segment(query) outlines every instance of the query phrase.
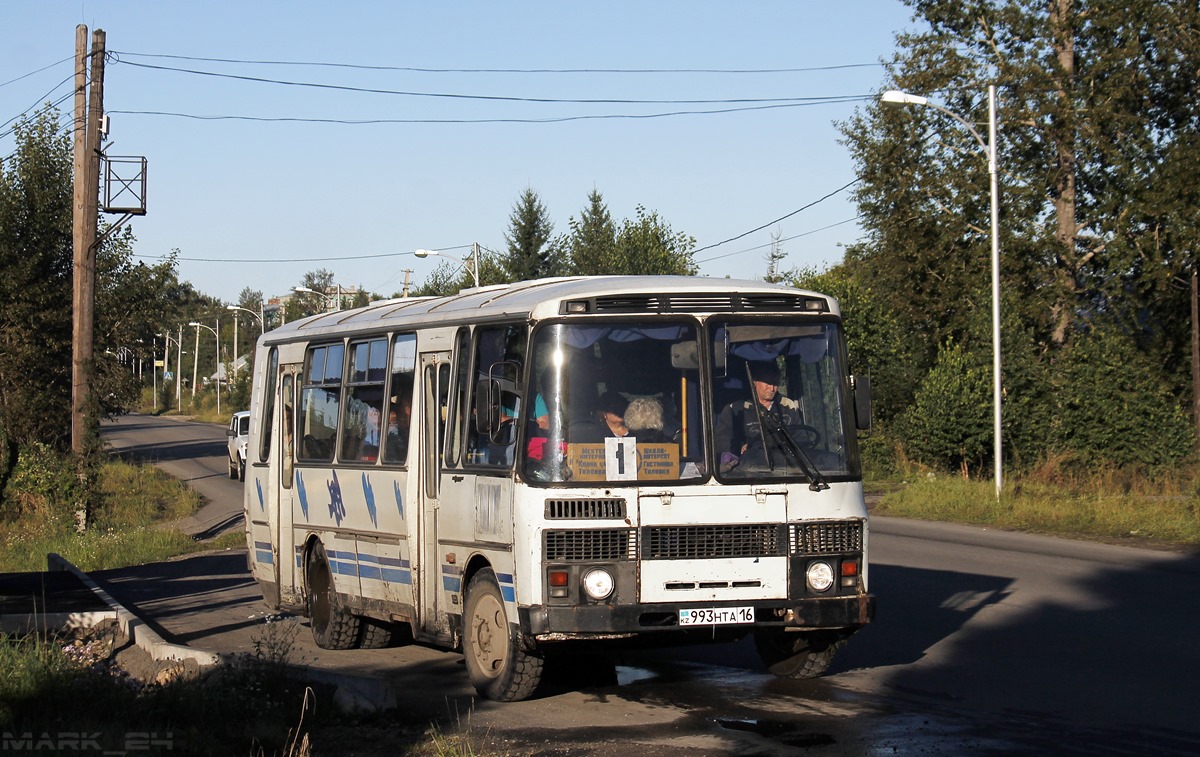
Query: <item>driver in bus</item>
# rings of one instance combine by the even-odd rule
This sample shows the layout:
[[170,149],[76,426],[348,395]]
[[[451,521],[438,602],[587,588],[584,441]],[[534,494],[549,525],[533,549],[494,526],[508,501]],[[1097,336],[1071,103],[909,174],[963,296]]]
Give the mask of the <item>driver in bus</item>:
[[[763,467],[767,466],[764,438],[755,409],[748,398],[734,401],[724,408],[718,417],[715,439],[721,473],[726,473],[740,465]],[[786,430],[803,424],[798,402],[779,393],[780,371],[775,361],[750,362],[750,373],[754,401],[759,402],[759,412],[774,414]],[[782,452],[772,445],[773,459],[777,465],[785,464]]]

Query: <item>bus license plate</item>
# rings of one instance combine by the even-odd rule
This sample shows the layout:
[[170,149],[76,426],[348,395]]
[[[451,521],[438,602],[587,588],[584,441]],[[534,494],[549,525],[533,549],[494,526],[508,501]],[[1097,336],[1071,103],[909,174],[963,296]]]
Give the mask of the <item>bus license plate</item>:
[[754,607],[722,607],[720,608],[707,608],[685,609],[679,610],[679,626],[740,624],[753,623],[755,619]]

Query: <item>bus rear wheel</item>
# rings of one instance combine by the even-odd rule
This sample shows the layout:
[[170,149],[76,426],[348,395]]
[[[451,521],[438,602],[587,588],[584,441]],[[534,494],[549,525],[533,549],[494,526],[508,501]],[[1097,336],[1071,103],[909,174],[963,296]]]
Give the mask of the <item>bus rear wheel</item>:
[[340,650],[353,649],[359,645],[361,626],[361,619],[348,611],[336,594],[328,561],[323,545],[317,543],[310,552],[306,565],[307,593],[307,608],[314,640],[318,647],[325,649]]
[[761,628],[754,631],[754,641],[757,652],[767,669],[776,676],[795,679],[804,679],[818,677],[828,669],[837,651],[845,645],[847,639],[836,633],[790,632],[775,628]]
[[543,658],[525,650],[520,630],[508,622],[501,593],[493,571],[489,569],[483,569],[473,576],[468,585],[465,601],[463,651],[470,680],[481,696],[497,701],[518,701],[529,697],[540,682],[544,666]]

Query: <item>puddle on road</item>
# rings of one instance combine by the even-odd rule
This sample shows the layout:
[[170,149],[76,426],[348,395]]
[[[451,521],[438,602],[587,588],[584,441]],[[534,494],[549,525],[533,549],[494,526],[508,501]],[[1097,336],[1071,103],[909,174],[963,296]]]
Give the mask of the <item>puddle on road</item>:
[[733,719],[715,719],[716,724],[724,729],[754,733],[782,744],[794,747],[814,747],[831,746],[837,743],[835,738],[830,734],[805,732],[800,728],[798,723],[773,720]]

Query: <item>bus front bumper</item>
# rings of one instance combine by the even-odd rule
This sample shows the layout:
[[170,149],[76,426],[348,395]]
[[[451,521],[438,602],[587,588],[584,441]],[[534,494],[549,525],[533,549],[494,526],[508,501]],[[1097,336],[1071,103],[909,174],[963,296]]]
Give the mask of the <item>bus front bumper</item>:
[[678,610],[698,607],[702,605],[652,604],[593,604],[569,606],[536,606],[519,608],[521,632],[541,641],[632,636],[691,632],[703,627],[708,632],[716,627],[735,636],[754,628],[772,627],[812,630],[854,630],[871,622],[875,611],[875,597],[869,593],[857,595],[770,602],[754,601],[743,603],[714,603],[703,607],[747,605],[754,607],[755,619],[753,623],[734,624],[723,626],[680,626]]

